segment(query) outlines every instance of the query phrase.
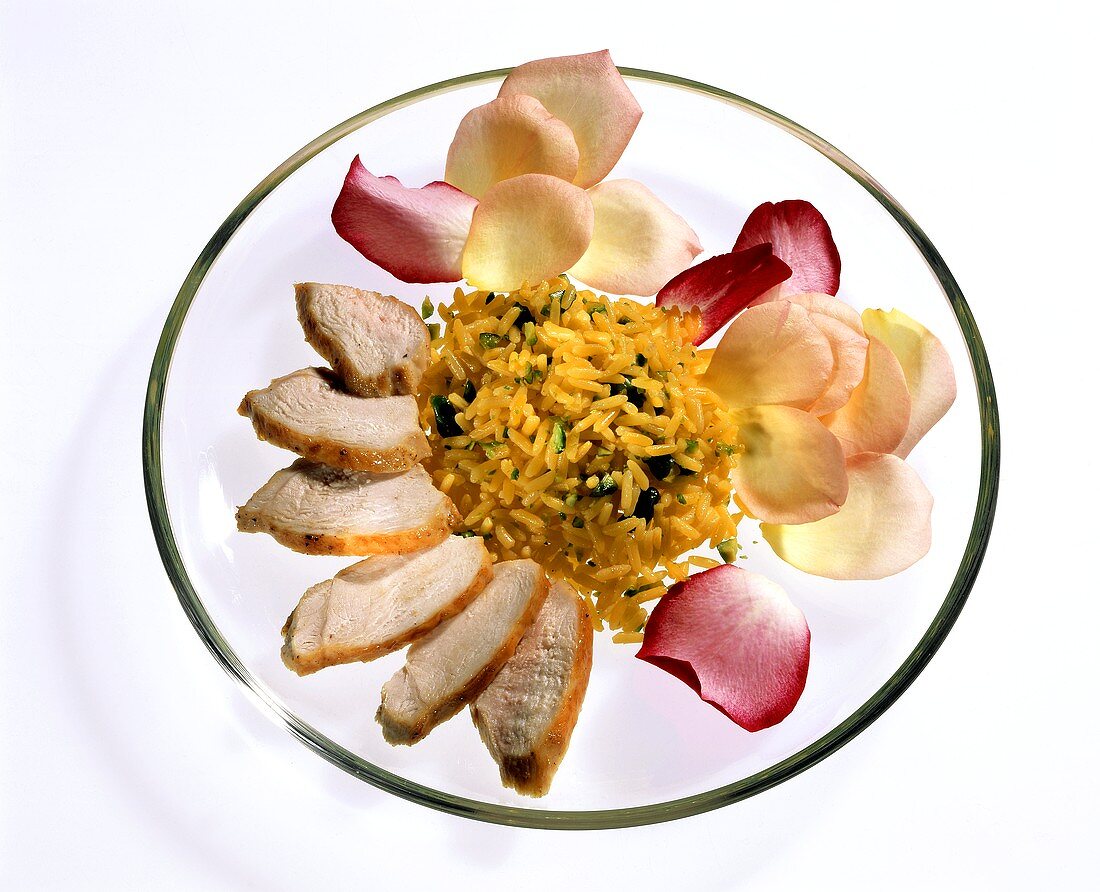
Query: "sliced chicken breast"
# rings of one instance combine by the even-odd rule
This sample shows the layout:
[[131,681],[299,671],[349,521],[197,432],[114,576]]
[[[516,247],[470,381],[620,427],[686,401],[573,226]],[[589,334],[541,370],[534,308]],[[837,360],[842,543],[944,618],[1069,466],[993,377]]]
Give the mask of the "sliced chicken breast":
[[472,601],[492,577],[492,560],[481,538],[448,536],[441,544],[406,555],[377,555],[346,568],[333,577],[308,589],[284,626],[283,663],[300,675],[309,674],[327,666],[358,661],[369,661],[406,645],[458,613]]
[[295,286],[298,315],[308,341],[330,364],[350,391],[361,396],[383,396],[415,394],[429,359],[429,332],[418,311],[395,298],[342,285],[303,283]]
[[415,398],[409,395],[367,399],[352,394],[344,388],[334,374],[326,369],[306,368],[276,379],[266,388],[247,393],[238,410],[240,414],[250,418],[260,439],[333,467],[377,473],[387,473],[407,470],[427,456],[431,450],[419,422]]
[[444,540],[460,517],[450,500],[433,486],[429,474],[420,464],[400,474],[376,475],[333,468],[300,458],[288,468],[279,471],[237,511],[238,529],[244,532],[265,532],[290,549],[307,554],[349,555],[402,554],[435,545]]
[[586,604],[572,587],[556,581],[536,618],[522,638],[513,656],[471,705],[471,715],[486,746],[499,766],[502,783],[525,795],[539,797],[545,795],[568,746],[588,684],[592,662],[593,629]]
[[375,719],[382,725],[384,737],[390,744],[412,744],[422,739],[437,725],[450,718],[480,693],[512,655],[520,639],[545,601],[549,588],[548,582],[540,566],[529,559],[497,563],[493,569],[493,578],[469,606],[410,647],[405,666],[383,685],[381,703]]

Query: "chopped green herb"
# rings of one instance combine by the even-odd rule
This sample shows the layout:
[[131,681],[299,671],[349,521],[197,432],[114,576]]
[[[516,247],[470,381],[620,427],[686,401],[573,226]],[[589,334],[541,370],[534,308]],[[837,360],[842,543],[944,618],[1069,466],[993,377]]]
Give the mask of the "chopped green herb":
[[638,518],[648,521],[652,520],[654,515],[654,509],[660,498],[660,492],[652,486],[640,492],[632,516]]
[[432,316],[435,310],[430,298],[426,296],[422,302],[421,313],[423,319],[426,320]]
[[559,454],[564,451],[566,440],[566,432],[565,425],[560,421],[555,421],[550,440],[550,444],[552,452]]
[[716,444],[715,448],[718,453],[728,455],[732,455],[736,453],[736,447],[730,444],[720,442]]
[[455,535],[462,538],[469,538],[474,537],[478,535],[475,531],[465,530],[466,531],[461,531],[454,534]]
[[636,353],[636,364],[640,367],[645,367],[647,364],[647,359],[642,353]]
[[566,292],[564,289],[549,293],[548,297],[551,301],[556,300],[561,300],[565,296]]
[[592,492],[593,497],[600,497],[614,493],[618,490],[618,485],[610,473],[605,473],[600,479]]
[[737,556],[738,544],[736,539],[728,539],[719,543],[716,547],[719,554],[723,561],[728,564],[733,563]]
[[629,588],[623,592],[623,596],[628,598],[633,597],[638,593],[638,589],[634,588]]
[[685,445],[685,453],[692,454],[697,451],[699,445],[698,440],[688,439]]
[[584,527],[585,524],[584,519],[578,516],[573,518],[572,522],[572,526],[579,529]]
[[565,520],[566,516],[565,512],[557,512],[559,519]]
[[519,469],[513,469],[510,475],[510,480],[517,480],[520,475]]
[[578,493],[569,493],[564,500],[567,507],[574,507],[579,499]]
[[503,457],[507,455],[507,450],[502,442],[496,441],[491,441],[482,445],[487,458],[491,459],[495,459]]
[[529,308],[524,305],[520,305],[520,311],[513,325],[514,326],[524,330],[526,325],[534,322],[534,318]]
[[614,451],[611,447],[601,447],[603,446],[597,448],[597,457],[607,457],[612,455]]
[[672,476],[673,468],[673,461],[670,455],[653,456],[645,460],[645,463],[655,478],[660,481],[666,480]]
[[543,306],[540,310],[540,314],[543,316],[549,316],[551,311],[549,304]]
[[676,497],[679,504],[683,505],[687,505],[687,500],[684,494],[680,493]]
[[535,346],[537,342],[537,336],[534,321],[528,321],[523,323],[522,329],[525,337],[525,341],[528,346]]
[[607,307],[602,304],[597,304],[593,306],[585,307],[590,315],[598,313],[607,313]]
[[446,396],[438,395],[432,395],[430,401],[434,415],[438,435],[444,438],[462,435],[463,431],[456,421],[456,409]]
[[483,350],[488,350],[497,348],[501,342],[501,337],[495,333],[489,332],[483,332],[479,334],[479,343]]
[[429,323],[427,327],[429,331],[431,340],[437,339],[440,337],[441,327],[439,323]]
[[477,391],[472,382],[468,378],[463,385],[462,396],[463,400],[469,405],[475,399]]

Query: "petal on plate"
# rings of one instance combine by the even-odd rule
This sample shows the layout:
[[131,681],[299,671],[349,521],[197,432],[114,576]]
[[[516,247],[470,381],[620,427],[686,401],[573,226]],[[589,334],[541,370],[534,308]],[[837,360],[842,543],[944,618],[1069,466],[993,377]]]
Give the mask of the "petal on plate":
[[410,283],[455,282],[462,278],[462,256],[477,200],[448,184],[436,181],[421,188],[406,188],[394,177],[377,177],[366,170],[357,155],[353,160],[332,212],[332,222],[338,234],[368,259],[401,280]]
[[721,338],[702,382],[723,397],[731,409],[762,405],[785,405],[807,410],[823,394],[832,376],[833,356],[829,342],[804,308],[785,300],[779,300],[747,309],[733,320]]
[[829,225],[821,214],[811,203],[801,200],[788,200],[775,203],[765,202],[753,210],[746,221],[734,246],[735,251],[758,244],[771,243],[773,252],[791,268],[793,275],[778,287],[775,297],[802,292],[823,292],[834,296],[838,290],[841,262]]
[[[782,298],[798,304],[812,313],[823,315],[842,323],[856,333],[862,336],[864,331],[860,315],[853,307],[836,297],[828,294],[816,292],[807,292],[798,294],[787,295]],[[753,303],[765,302],[760,300]]]
[[887,311],[867,309],[863,314],[863,323],[866,331],[886,344],[898,359],[905,376],[912,403],[912,409],[907,431],[894,452],[903,458],[907,456],[919,440],[942,418],[954,401],[956,394],[956,382],[951,361],[943,345],[938,338],[917,322],[898,310]]
[[702,250],[695,233],[683,218],[674,212],[641,183],[624,179],[602,182],[588,190],[595,215],[595,224],[591,242],[583,256],[569,272],[596,290],[614,294],[653,295],[671,278],[685,269]]
[[462,275],[472,285],[482,290],[503,291],[517,290],[525,283],[540,283],[572,267],[586,250],[592,238],[594,219],[592,203],[584,190],[565,181],[545,174],[525,174],[495,184],[485,194],[474,214],[462,261]]
[[808,573],[835,579],[879,579],[901,572],[926,554],[930,546],[932,497],[914,470],[897,456],[863,453],[848,460],[849,491],[845,504],[836,514],[814,523],[798,525],[761,524],[761,532],[780,558]]
[[731,476],[738,496],[754,517],[769,523],[800,524],[819,520],[837,512],[847,497],[848,485],[844,453],[836,439],[814,415],[786,406],[771,405],[753,407],[735,412],[738,429],[738,441],[742,448]]
[[769,244],[761,244],[743,250],[715,256],[685,270],[670,281],[658,292],[655,303],[659,306],[675,306],[685,310],[698,306],[701,314],[702,328],[694,343],[701,344],[761,295],[790,276],[790,268],[773,254]]
[[551,115],[537,99],[522,93],[498,98],[467,113],[460,124],[448,152],[444,181],[479,199],[496,182],[527,173],[543,173],[572,182],[578,170],[579,151],[571,130],[564,122]]
[[833,355],[834,365],[829,384],[810,410],[815,415],[824,415],[838,410],[849,402],[854,391],[864,377],[868,345],[868,339],[834,317],[811,311],[810,316],[814,323],[829,341]]
[[874,337],[869,337],[862,379],[852,392],[849,401],[835,412],[821,416],[821,420],[841,443],[846,455],[850,456],[863,452],[888,453],[893,452],[906,434],[910,418],[910,398],[904,374],[898,360],[885,344]]
[[565,122],[571,129],[580,152],[579,168],[574,182],[583,188],[593,186],[607,176],[622,154],[641,118],[642,110],[612,61],[608,50],[592,53],[543,59],[525,63],[513,69],[500,87],[499,97],[522,94],[536,97],[551,114]]
[[702,698],[749,732],[776,725],[790,714],[805,688],[809,665],[810,633],[804,616],[777,584],[758,574],[730,565],[724,565],[695,574],[673,586],[656,604],[646,626],[643,643],[636,656],[660,668],[684,682]]

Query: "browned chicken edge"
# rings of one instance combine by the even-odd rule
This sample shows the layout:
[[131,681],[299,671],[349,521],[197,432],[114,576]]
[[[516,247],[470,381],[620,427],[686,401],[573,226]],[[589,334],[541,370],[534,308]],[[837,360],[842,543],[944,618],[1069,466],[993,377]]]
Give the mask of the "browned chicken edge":
[[471,603],[492,578],[492,561],[487,551],[481,566],[470,586],[441,611],[420,625],[410,629],[401,635],[367,649],[332,648],[307,658],[295,658],[291,650],[290,641],[293,630],[292,624],[296,611],[288,617],[281,632],[285,640],[281,650],[282,660],[286,666],[300,676],[306,676],[329,666],[355,662],[368,662],[404,647],[426,634],[443,622],[455,616]]
[[384,703],[377,709],[376,720],[382,727],[384,739],[392,745],[412,745],[426,737],[435,727],[451,718],[485,689],[516,650],[520,640],[537,615],[549,592],[549,583],[544,573],[540,575],[537,583],[538,589],[509,636],[487,664],[465,687],[452,698],[411,725],[386,717]]

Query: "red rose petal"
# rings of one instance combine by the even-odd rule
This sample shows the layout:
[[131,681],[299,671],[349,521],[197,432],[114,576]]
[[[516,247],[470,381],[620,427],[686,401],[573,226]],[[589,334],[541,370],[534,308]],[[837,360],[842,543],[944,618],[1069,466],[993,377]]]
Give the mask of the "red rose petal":
[[734,246],[734,251],[765,243],[771,243],[772,252],[791,268],[792,274],[777,291],[776,297],[794,293],[817,292],[835,295],[839,287],[841,261],[828,224],[822,215],[811,203],[801,200],[788,200],[775,203],[765,202],[752,211],[745,223]]
[[778,585],[762,576],[731,565],[724,565],[696,574],[673,586],[654,608],[646,626],[643,644],[636,656],[672,674],[693,689],[702,698],[746,730],[755,731],[775,725],[790,714],[805,688],[808,670],[810,633],[804,616]]
[[477,200],[445,182],[432,182],[419,189],[404,187],[394,176],[376,177],[367,170],[356,155],[332,211],[332,221],[337,233],[368,259],[404,282],[413,283],[451,282],[462,279],[461,259]]
[[771,245],[765,243],[713,257],[680,273],[665,285],[656,296],[657,306],[676,306],[685,310],[698,306],[702,317],[702,328],[695,341],[696,346],[704,342],[757,297],[790,277],[792,269],[772,253]]

